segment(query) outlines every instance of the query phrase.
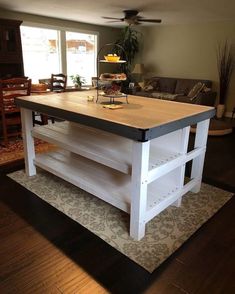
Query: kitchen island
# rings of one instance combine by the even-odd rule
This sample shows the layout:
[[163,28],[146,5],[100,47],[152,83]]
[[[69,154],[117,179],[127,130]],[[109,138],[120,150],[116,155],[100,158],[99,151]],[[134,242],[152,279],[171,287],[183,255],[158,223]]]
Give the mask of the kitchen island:
[[[36,175],[36,165],[54,174],[109,203],[130,214],[130,234],[134,239],[139,240],[144,237],[146,223],[170,205],[180,206],[182,196],[189,191],[196,192],[200,190],[209,123],[210,118],[214,116],[215,111],[213,107],[171,102],[162,100],[132,96],[128,96],[129,104],[122,104],[123,108],[113,110],[104,108],[102,103],[89,102],[87,97],[96,96],[96,91],[86,91],[47,95],[20,97],[16,99],[16,104],[21,107],[22,127],[25,155],[25,168],[28,176]],[[32,110],[63,120],[52,124],[33,128],[32,117]],[[58,149],[52,152],[35,155],[34,144],[34,137],[57,145]],[[188,145],[190,126],[197,123],[197,128],[193,150],[188,151]],[[185,182],[185,165],[188,161],[192,161],[192,167],[190,179]]]

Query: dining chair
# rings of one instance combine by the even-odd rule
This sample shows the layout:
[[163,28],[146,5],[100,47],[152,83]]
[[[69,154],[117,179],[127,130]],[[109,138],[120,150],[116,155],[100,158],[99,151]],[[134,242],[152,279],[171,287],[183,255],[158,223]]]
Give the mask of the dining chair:
[[[50,79],[39,79],[39,83],[37,84],[32,83],[31,88],[31,95],[42,95],[53,94],[50,90]],[[40,124],[38,125],[43,125],[48,124],[48,116],[39,112],[34,111],[32,112],[33,118],[33,125]],[[52,122],[54,122],[54,118],[51,118]]]
[[[39,79],[39,84],[43,84],[47,85],[48,89],[50,89],[51,92],[64,92],[66,88],[67,82],[67,75],[65,75],[61,73],[62,74],[51,74],[51,78],[50,79],[44,78],[46,79]],[[49,117],[46,115],[41,113],[35,112],[33,112],[33,124],[45,125],[46,123],[47,125],[50,120],[53,124],[55,122],[55,118],[50,116]],[[37,91],[36,95],[40,95],[40,93],[40,91]],[[50,93],[41,93],[41,94],[45,95]]]
[[51,89],[51,78],[42,78],[38,80],[40,84],[45,84],[47,87],[47,89]]
[[15,102],[15,98],[21,96],[26,96],[30,95],[31,87],[31,79],[25,78],[10,78],[12,79],[0,80],[0,106],[1,118],[0,122],[2,131],[3,145],[7,147],[9,144],[9,137],[12,137],[21,135],[21,124],[20,109],[16,106]]
[[65,92],[67,83],[67,75],[65,75],[61,73],[59,74],[51,74],[51,80],[50,84],[51,88],[51,91],[56,92]]

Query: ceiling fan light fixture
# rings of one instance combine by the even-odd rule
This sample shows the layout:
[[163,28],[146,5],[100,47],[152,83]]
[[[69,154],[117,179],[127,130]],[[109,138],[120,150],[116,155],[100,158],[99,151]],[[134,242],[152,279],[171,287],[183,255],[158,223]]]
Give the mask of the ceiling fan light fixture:
[[129,25],[136,25],[141,24],[141,22],[157,23],[161,23],[161,20],[159,19],[151,19],[143,18],[142,16],[138,16],[139,11],[137,10],[123,10],[124,16],[123,18],[109,17],[102,17],[106,19],[111,19],[122,22],[124,21],[125,22]]

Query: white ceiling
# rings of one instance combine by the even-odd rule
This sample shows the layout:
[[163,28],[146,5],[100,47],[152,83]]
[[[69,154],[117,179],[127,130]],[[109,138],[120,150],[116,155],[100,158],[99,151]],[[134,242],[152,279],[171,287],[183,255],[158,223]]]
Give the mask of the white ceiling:
[[[38,15],[53,17],[81,22],[101,25],[114,26],[123,26],[123,23],[109,23],[101,16],[119,17],[123,17],[122,11],[126,9],[136,9],[141,12],[138,14],[146,18],[158,18],[162,19],[162,24],[198,23],[212,21],[235,20],[235,0],[120,0],[116,1],[112,0],[42,0],[17,0],[13,1],[7,0],[0,0],[0,8],[19,12],[23,12]],[[143,24],[146,25],[162,25],[158,24]]]

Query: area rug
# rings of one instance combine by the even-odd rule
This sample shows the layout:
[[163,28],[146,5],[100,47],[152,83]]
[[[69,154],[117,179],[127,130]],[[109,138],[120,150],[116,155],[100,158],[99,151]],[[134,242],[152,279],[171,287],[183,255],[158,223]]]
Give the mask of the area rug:
[[[19,160],[24,158],[23,143],[22,139],[17,139],[19,140],[12,141],[10,142],[8,147],[6,147],[0,146],[0,166],[3,165]],[[36,153],[40,153],[48,151],[55,149],[55,146],[53,145],[38,139],[35,139],[35,151]]]
[[28,178],[22,170],[9,174],[8,176],[38,196],[45,201],[95,234],[132,260],[150,272],[154,270],[176,250],[199,228],[210,218],[232,197],[232,193],[230,193],[206,184],[202,184],[200,193],[194,194],[190,192],[184,196],[181,207],[169,207],[148,223],[146,227],[146,236],[140,241],[134,241],[129,235],[129,215],[112,206],[92,195],[61,179],[45,171],[38,169],[38,175]]

